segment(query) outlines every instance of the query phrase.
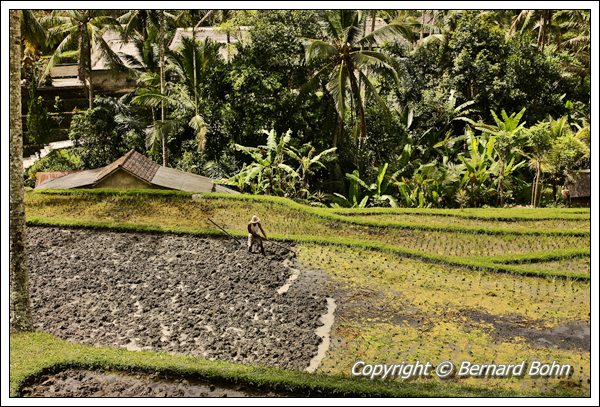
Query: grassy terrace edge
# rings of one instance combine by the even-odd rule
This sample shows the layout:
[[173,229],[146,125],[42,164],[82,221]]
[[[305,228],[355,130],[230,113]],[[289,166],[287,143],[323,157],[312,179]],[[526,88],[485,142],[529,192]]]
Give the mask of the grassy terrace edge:
[[[293,235],[286,236],[274,234],[269,237],[273,240],[301,243],[333,245],[373,250],[421,260],[425,262],[464,267],[474,270],[493,272],[510,273],[518,275],[553,278],[552,277],[584,281],[589,281],[591,276],[586,273],[576,272],[568,272],[540,269],[524,269],[512,264],[505,264],[494,262],[492,257],[476,257],[470,258],[439,255],[426,253],[406,248],[401,248],[382,243],[355,239],[332,237],[303,236]],[[200,236],[220,236],[225,237],[223,233],[215,229],[204,229],[173,227],[164,227],[151,225],[101,221],[77,221],[53,218],[29,217],[26,225],[33,226],[53,226],[95,229],[130,232],[170,233]],[[557,256],[561,258],[589,255],[590,249],[575,250],[551,251],[534,255],[525,255],[537,262],[556,260]],[[230,230],[230,234],[237,237],[244,238],[247,234],[242,232]],[[526,263],[527,257],[521,256],[518,260]]]
[[[23,386],[33,381],[42,374],[50,374],[69,368],[81,368],[85,369],[139,373],[156,373],[164,375],[207,380],[219,384],[241,384],[258,390],[306,396],[357,397],[490,397],[527,396],[540,395],[535,393],[518,392],[442,382],[421,383],[393,381],[381,381],[335,375],[331,375],[240,364],[222,361],[211,361],[190,356],[147,351],[135,352],[114,348],[89,346],[68,342],[43,332],[10,334],[10,397],[19,397]],[[541,394],[545,396],[570,395],[567,390],[556,393]]]
[[[337,214],[338,209],[313,207],[299,203],[287,198],[258,195],[216,193],[202,193],[201,196],[205,199],[220,199],[278,204],[321,218],[355,225],[377,227],[388,227],[404,229],[464,233],[471,233],[497,235],[507,234],[520,235],[572,236],[590,236],[590,231],[551,229],[517,230],[502,228],[479,227],[448,225],[444,226],[430,225],[424,225],[394,221],[384,221],[355,219],[351,216],[346,216]],[[195,194],[188,192],[164,190],[126,190],[128,191],[109,189],[76,189],[72,190],[39,190],[31,193],[46,195],[81,195],[110,196],[114,195],[133,196],[163,196],[190,197]],[[499,220],[501,219],[489,218],[486,220]],[[529,216],[527,220],[533,220]]]
[[[436,208],[403,208],[377,207],[375,208],[327,208],[332,212],[346,216],[387,215],[404,215],[402,214],[428,216],[451,217],[474,220],[495,221],[505,221],[509,222],[524,221],[557,220],[587,220],[591,217],[589,209],[569,208],[470,208],[458,209],[454,208],[450,209]],[[542,215],[526,213],[533,210],[537,211],[541,210],[549,213]],[[483,210],[492,211],[496,210],[496,213],[488,214],[476,214]],[[499,212],[508,211],[512,212],[511,216],[500,214]]]

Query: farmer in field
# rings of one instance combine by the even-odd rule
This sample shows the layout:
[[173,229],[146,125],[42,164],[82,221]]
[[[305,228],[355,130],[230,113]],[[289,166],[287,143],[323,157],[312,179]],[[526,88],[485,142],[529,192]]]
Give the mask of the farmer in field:
[[257,243],[260,247],[262,255],[265,255],[265,251],[263,245],[261,236],[259,234],[259,230],[267,241],[268,240],[266,234],[263,229],[261,225],[260,220],[256,215],[253,215],[249,223],[247,228],[249,233],[248,238],[248,252],[252,253],[253,244]]

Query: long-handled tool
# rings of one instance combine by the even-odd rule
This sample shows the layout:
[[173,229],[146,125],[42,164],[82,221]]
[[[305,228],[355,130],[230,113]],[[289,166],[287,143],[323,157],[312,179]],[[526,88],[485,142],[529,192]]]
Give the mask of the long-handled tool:
[[282,244],[280,244],[274,241],[266,239],[268,240],[265,241],[267,241],[285,249],[286,249],[291,252],[295,254],[293,255],[297,255],[297,253],[292,249]]
[[243,245],[244,243],[240,240],[239,240],[232,235],[223,228],[213,221],[212,219],[208,218],[207,218],[211,223],[230,237],[235,241],[240,244]]
[[[222,227],[209,218],[207,218],[211,223],[230,237],[235,241],[243,245],[243,242],[239,240],[232,235],[228,232]],[[292,249],[284,245],[271,240],[265,239],[268,242],[272,243],[289,251],[297,255],[297,253]]]

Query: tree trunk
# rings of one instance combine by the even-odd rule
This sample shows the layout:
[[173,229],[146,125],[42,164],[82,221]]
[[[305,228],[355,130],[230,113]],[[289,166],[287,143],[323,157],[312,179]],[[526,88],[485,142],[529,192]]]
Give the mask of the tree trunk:
[[539,205],[540,195],[540,191],[541,167],[538,162],[536,167],[535,186],[535,191],[534,198],[533,207],[537,207]]
[[542,50],[544,50],[545,45],[547,41],[546,40],[548,31],[552,20],[553,14],[552,10],[546,10],[541,12],[539,25],[538,40],[537,39],[538,47]]
[[20,10],[10,10],[10,19],[9,37],[10,45],[10,111],[10,141],[9,158],[10,162],[9,191],[10,202],[9,207],[9,222],[10,270],[9,274],[10,282],[10,329],[15,332],[32,330],[33,326],[32,321],[29,295],[27,258],[23,174],[23,148],[21,110],[21,45]]
[[[372,17],[371,24],[371,34],[375,29],[375,24],[376,14],[377,10],[372,10],[371,19]],[[371,44],[369,44],[369,49],[371,49]]]
[[538,166],[538,186],[536,189],[536,195],[537,195],[536,199],[536,203],[535,207],[538,207],[540,204],[543,187],[542,182],[541,176],[542,178],[541,168],[542,167]]
[[359,150],[362,150],[366,141],[367,134],[365,113],[364,108],[362,101],[358,100],[358,105],[360,124],[360,135]]
[[89,109],[93,109],[93,85],[92,80],[91,57],[91,40],[89,37],[89,33],[87,29],[87,23],[83,22],[79,27],[79,70],[79,77],[87,91]]
[[366,139],[366,124],[365,113],[362,99],[360,96],[359,90],[353,72],[353,68],[352,64],[349,64],[350,79],[350,83],[352,91],[357,97],[356,104],[356,108],[360,120],[359,125],[360,132],[359,139],[358,148],[360,152],[364,146]]
[[336,111],[336,116],[337,120],[336,121],[336,125],[334,131],[332,143],[332,147],[337,147],[339,136],[340,135],[342,134],[343,130],[344,122],[343,124],[343,119]]
[[192,29],[193,51],[193,76],[194,96],[194,100],[195,114],[198,115],[198,95],[197,88],[198,90],[197,81],[197,77],[196,54],[196,40],[195,33],[196,27],[195,25]]
[[228,28],[226,34],[227,59],[226,63],[227,62],[228,64],[231,60],[231,56],[230,54],[231,48],[230,50],[231,44],[230,32]]
[[537,185],[537,171],[535,176],[534,174],[534,177],[532,183],[532,187],[530,205],[533,207],[535,207],[535,200]]
[[424,28],[425,14],[426,10],[421,10],[421,18],[420,37],[420,42],[422,43],[424,36]]
[[[159,20],[159,48],[160,70],[160,89],[161,95],[165,95],[165,64],[164,35],[165,37],[164,28],[164,11],[160,9]],[[168,159],[167,144],[166,135],[164,130],[165,116],[165,110],[164,101],[161,101],[161,138],[162,146],[163,166],[167,167],[168,163]]]

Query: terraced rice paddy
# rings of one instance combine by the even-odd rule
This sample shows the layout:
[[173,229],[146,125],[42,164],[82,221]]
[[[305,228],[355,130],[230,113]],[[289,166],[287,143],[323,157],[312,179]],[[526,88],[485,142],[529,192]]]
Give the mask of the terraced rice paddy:
[[[459,364],[463,359],[478,363],[514,363],[524,360],[572,364],[572,376],[564,378],[523,378],[451,379],[445,383],[460,386],[482,386],[493,391],[508,391],[512,394],[541,394],[590,395],[590,212],[584,209],[544,209],[388,210],[346,210],[305,207],[290,201],[260,197],[230,197],[214,196],[198,199],[183,195],[155,195],[79,193],[75,195],[28,194],[26,198],[29,223],[201,234],[221,234],[207,219],[212,219],[236,236],[244,236],[248,219],[254,214],[259,216],[269,236],[295,244],[299,263],[307,270],[319,270],[325,280],[318,280],[337,304],[329,350],[317,372],[350,376],[351,367],[358,359],[371,363],[430,362],[434,364],[449,360]],[[435,377],[415,381],[437,383]]]

